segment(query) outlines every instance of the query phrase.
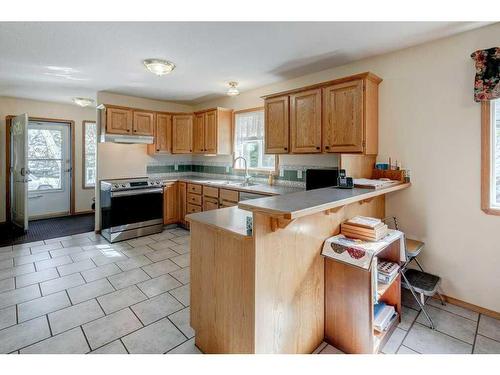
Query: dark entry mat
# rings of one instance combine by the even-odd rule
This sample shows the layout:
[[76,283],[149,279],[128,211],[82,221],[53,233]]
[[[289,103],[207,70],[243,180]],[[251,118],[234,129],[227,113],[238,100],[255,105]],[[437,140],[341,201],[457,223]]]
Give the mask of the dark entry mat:
[[91,214],[87,214],[63,217],[38,220],[29,222],[29,229],[27,233],[23,233],[19,230],[14,228],[9,224],[0,224],[0,247],[54,238],[94,231],[94,220],[95,216],[92,212]]

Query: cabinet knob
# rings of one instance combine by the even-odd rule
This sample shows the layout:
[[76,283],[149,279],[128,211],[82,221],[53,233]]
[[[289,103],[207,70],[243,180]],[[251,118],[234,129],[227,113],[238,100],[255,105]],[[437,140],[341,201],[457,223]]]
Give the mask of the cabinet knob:
[[135,130],[134,128],[134,132],[137,132],[136,128]]
[[127,132],[130,132],[130,129],[127,129]]
[[285,146],[284,150],[287,151],[287,148]]
[[325,149],[328,149],[326,150],[330,149],[330,146],[325,146]]
[[316,147],[316,150],[320,150],[320,147]]

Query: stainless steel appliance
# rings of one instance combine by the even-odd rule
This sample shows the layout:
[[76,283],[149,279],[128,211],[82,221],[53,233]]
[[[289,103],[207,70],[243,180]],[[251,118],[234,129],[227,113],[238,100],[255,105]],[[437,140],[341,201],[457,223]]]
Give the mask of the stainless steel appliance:
[[114,242],[151,234],[163,231],[163,184],[161,180],[157,180],[145,178],[135,178],[133,179],[105,180],[100,182],[101,230],[101,235],[110,242]]

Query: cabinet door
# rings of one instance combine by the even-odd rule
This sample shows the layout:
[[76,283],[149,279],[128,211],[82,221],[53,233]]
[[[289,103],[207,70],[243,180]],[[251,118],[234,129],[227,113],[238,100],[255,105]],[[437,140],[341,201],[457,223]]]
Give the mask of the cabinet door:
[[275,154],[288,153],[289,147],[289,100],[288,96],[284,96],[268,99],[265,102],[265,154]]
[[167,183],[164,188],[164,224],[169,224],[176,223],[178,219],[177,213],[178,213],[177,187],[175,182],[171,183]]
[[205,120],[205,128],[204,133],[205,137],[204,142],[205,153],[212,154],[217,154],[217,134],[218,130],[217,128],[218,124],[217,117],[217,110],[213,110],[206,113]]
[[174,153],[183,154],[192,153],[192,139],[193,115],[173,115],[172,120],[172,130],[173,134],[172,139],[172,152]]
[[179,210],[178,208],[179,215],[179,219],[181,223],[185,223],[186,207],[187,203],[186,198],[186,183],[184,182],[179,182],[178,195],[179,196],[178,200],[178,204]]
[[193,130],[193,153],[204,153],[205,149],[205,141],[204,143],[205,135],[205,113],[204,113],[194,115]]
[[156,152],[171,152],[172,146],[172,116],[167,114],[157,113],[156,116],[156,135],[155,142]]
[[207,211],[217,209],[219,208],[218,200],[214,198],[204,198],[203,205],[203,211]]
[[315,89],[290,95],[290,131],[291,153],[317,153],[321,152],[321,89]]
[[327,87],[323,89],[323,143],[324,151],[329,152],[363,152],[363,80],[357,80]]
[[120,108],[115,108],[111,107],[106,109],[106,130],[108,133],[119,134],[131,134],[132,130],[132,110],[128,109]]
[[154,135],[154,112],[137,111],[133,110],[133,134],[137,135],[152,136]]

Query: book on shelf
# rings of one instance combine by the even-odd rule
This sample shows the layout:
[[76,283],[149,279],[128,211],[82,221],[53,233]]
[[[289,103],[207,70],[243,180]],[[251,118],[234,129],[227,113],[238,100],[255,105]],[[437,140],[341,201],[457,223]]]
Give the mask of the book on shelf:
[[370,241],[378,241],[387,235],[388,231],[388,226],[379,219],[375,218],[361,216],[357,216],[348,220],[341,225],[341,233],[348,237]]
[[384,284],[388,284],[392,282],[397,276],[399,271],[399,266],[397,263],[385,261],[379,261],[377,264],[377,278],[378,282],[380,282]]
[[388,305],[384,302],[380,302],[374,305],[374,319],[373,323],[374,329],[379,332],[383,332],[387,330],[393,320],[397,315],[394,306]]
[[381,219],[371,217],[361,216],[355,216],[354,218],[348,219],[346,223],[370,229],[373,229],[379,226],[384,224],[381,220]]

